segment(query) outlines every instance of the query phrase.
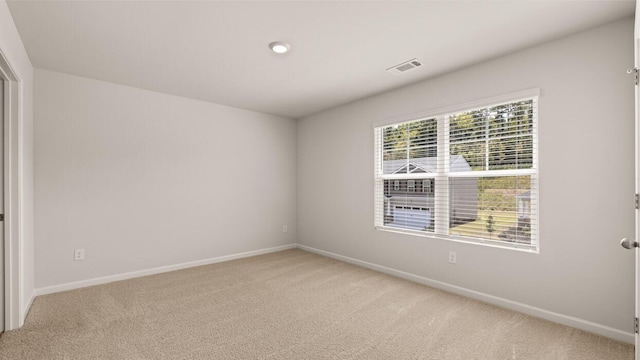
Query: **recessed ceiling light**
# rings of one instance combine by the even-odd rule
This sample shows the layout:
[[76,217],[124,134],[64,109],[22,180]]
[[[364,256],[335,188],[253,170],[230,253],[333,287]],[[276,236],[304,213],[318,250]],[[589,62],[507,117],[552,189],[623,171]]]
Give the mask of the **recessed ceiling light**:
[[290,45],[287,43],[279,41],[269,43],[269,47],[275,52],[279,54],[287,53],[290,49]]

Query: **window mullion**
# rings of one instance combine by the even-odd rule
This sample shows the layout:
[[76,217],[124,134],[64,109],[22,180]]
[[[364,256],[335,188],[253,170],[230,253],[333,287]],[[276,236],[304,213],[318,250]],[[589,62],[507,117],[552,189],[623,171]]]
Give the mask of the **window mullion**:
[[486,109],[485,112],[484,120],[485,124],[485,166],[484,170],[489,170],[489,114],[489,109]]
[[377,127],[374,131],[375,152],[374,167],[374,173],[375,171],[374,180],[375,195],[374,226],[380,226],[384,225],[384,212],[379,210],[382,209],[386,206],[384,196],[384,180],[380,177],[383,173],[383,160],[384,156],[382,151],[383,147],[383,130]]
[[448,234],[449,224],[449,184],[448,177],[450,157],[449,154],[449,121],[448,116],[437,117],[438,130],[437,153],[437,174],[435,182],[435,233],[444,235]]
[[[405,140],[406,148],[406,159],[408,165],[410,161],[410,125],[411,127],[410,123],[406,123],[408,124],[405,124],[406,128],[406,142]],[[406,173],[409,173],[409,166],[407,166]]]

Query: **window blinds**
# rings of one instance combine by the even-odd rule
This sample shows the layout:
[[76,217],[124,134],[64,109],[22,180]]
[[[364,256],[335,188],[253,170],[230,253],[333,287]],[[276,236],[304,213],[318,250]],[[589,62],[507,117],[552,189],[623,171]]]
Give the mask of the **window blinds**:
[[538,202],[537,183],[537,96],[447,113],[375,128],[375,225],[379,228],[417,233],[470,241],[494,242],[504,245],[537,249],[538,240],[537,227]]

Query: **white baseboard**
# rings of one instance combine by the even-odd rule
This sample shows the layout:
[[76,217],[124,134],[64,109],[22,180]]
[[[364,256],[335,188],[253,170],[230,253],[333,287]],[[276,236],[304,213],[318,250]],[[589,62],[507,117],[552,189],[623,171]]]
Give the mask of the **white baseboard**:
[[151,275],[211,264],[270,253],[297,248],[295,243],[286,245],[227,255],[206,259],[166,266],[101,277],[72,282],[35,289],[32,299],[36,296],[44,295],[86,287]]
[[472,290],[432,279],[398,270],[319,249],[303,245],[298,244],[297,248],[306,251],[349,263],[387,274],[432,287],[505,308],[554,322],[628,343],[634,344],[635,338],[634,334],[610,327],[578,318],[557,313],[518,302]]

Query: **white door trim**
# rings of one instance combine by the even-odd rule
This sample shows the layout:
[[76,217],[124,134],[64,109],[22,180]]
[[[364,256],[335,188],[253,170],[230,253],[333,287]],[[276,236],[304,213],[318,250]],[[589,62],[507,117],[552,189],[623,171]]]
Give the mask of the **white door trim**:
[[22,267],[23,245],[21,228],[22,224],[21,214],[22,210],[22,176],[20,176],[22,154],[20,137],[22,133],[23,114],[22,83],[6,57],[0,48],[0,75],[4,81],[4,134],[4,197],[5,201],[4,212],[5,217],[4,226],[4,240],[5,294],[5,309],[0,309],[5,311],[5,331],[16,329],[22,326],[24,319],[22,305],[22,294],[23,290]]
[[[640,192],[640,93],[637,81],[634,90],[634,104],[635,142],[635,191],[636,197]],[[638,80],[638,70],[640,66],[640,9],[640,0],[636,0],[636,6],[634,24],[634,75]],[[640,252],[638,248],[634,248],[635,262],[635,310],[635,320],[636,322],[640,314]],[[640,213],[636,204],[635,217],[635,242],[640,241]],[[640,348],[638,331],[634,331],[635,355],[635,360],[640,360]]]

